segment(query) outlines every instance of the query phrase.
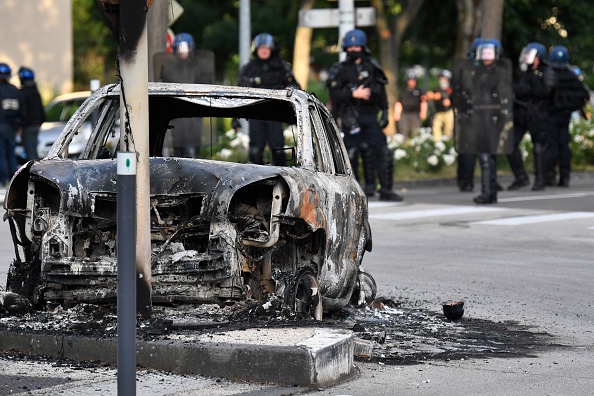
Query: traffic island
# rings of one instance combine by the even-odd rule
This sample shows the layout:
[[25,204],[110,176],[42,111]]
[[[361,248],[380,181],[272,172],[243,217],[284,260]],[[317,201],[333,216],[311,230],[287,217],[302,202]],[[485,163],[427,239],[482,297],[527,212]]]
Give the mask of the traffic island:
[[[345,379],[353,372],[354,349],[352,332],[348,330],[310,327],[288,328],[254,328],[203,334],[187,332],[167,335],[149,340],[137,339],[137,366],[145,368],[166,371],[178,374],[190,374],[244,381],[261,382],[312,387],[329,386]],[[116,364],[117,350],[117,339],[90,337],[75,335],[43,334],[35,332],[8,331],[0,333],[0,344],[3,352],[17,352],[47,357]]]

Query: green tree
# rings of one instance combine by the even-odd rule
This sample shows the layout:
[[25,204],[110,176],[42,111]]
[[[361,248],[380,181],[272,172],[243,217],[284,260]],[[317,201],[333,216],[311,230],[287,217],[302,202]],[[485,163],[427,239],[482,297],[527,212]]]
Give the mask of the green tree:
[[116,55],[117,51],[113,36],[94,1],[84,0],[72,0],[73,39],[74,79],[74,90],[88,90],[90,79],[99,79],[102,84],[116,82]]

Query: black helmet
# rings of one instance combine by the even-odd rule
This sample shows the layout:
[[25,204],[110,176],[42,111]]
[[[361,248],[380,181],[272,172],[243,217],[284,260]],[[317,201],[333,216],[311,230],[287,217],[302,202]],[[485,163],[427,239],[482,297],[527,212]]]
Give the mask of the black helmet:
[[12,71],[9,65],[5,63],[0,63],[0,79],[10,79]]

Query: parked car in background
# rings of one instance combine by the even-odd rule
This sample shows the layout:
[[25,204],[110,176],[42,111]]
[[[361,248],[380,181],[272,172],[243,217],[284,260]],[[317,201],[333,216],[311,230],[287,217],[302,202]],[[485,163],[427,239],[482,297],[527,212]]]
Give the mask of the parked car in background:
[[[41,125],[38,137],[38,144],[37,149],[39,157],[42,158],[48,154],[52,146],[64,128],[66,124],[84,102],[91,95],[91,91],[81,91],[57,96],[45,107],[46,121]],[[68,156],[72,158],[77,158],[80,154],[91,134],[91,119],[80,126],[78,133],[70,143],[68,150]],[[22,164],[26,163],[25,153],[20,141],[20,137],[17,137],[16,153],[18,161]],[[119,137],[119,129],[118,134],[110,141],[113,145]]]
[[[338,128],[326,107],[313,96],[299,89],[271,90],[227,86],[162,83],[149,83],[149,131],[135,131],[149,134],[152,303],[226,303],[252,298],[263,302],[275,296],[296,311],[320,319],[323,312],[343,307],[364,288],[358,282],[371,282],[372,278],[362,275],[363,252],[372,250],[366,197],[353,175]],[[94,92],[70,119],[45,158],[22,167],[12,179],[5,200],[6,217],[12,223],[15,248],[19,253],[9,269],[7,290],[26,296],[37,305],[115,302],[117,294],[116,152],[108,146],[115,133],[120,107],[120,85],[108,85]],[[168,157],[163,146],[169,135],[177,133],[173,122],[180,118],[198,118],[218,143],[227,131],[220,126],[231,125],[231,119],[258,119],[279,122],[287,126],[289,140],[285,149],[289,157],[287,166],[259,165],[226,160]],[[76,158],[72,158],[72,145],[83,127],[88,133]]]
[[[82,104],[90,95],[91,91],[82,91],[58,96],[45,107],[46,117],[46,121],[41,126],[38,139],[38,155],[42,158],[48,154],[53,144],[64,128],[66,124]],[[76,139],[75,138],[68,149],[71,156],[79,155],[90,135],[90,122],[82,124]]]

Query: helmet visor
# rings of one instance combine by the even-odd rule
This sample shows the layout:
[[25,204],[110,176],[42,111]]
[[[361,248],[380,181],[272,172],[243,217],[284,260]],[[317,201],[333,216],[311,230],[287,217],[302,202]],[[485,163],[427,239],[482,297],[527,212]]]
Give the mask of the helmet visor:
[[525,49],[523,50],[519,60],[521,62],[519,63],[524,63],[528,65],[532,65],[534,62],[537,56],[537,49],[533,48],[528,48],[530,49]]
[[477,52],[476,55],[478,60],[487,61],[494,61],[497,57],[497,50],[494,44],[482,44],[477,48]]
[[274,40],[272,36],[268,34],[261,34],[256,37],[255,42],[254,44],[256,48],[263,46],[273,49],[274,45]]
[[176,49],[177,53],[181,55],[185,55],[189,54],[190,50],[189,42],[183,41],[179,43]]

